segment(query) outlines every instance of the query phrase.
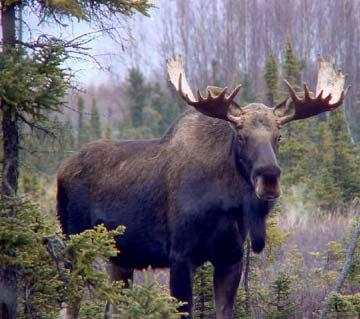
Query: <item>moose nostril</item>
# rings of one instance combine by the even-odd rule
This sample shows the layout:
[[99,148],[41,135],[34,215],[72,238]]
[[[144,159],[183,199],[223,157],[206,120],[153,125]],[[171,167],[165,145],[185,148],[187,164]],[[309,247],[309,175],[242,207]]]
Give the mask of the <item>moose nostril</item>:
[[254,173],[254,177],[261,176],[268,179],[276,179],[280,176],[281,172],[281,170],[278,166],[274,165],[270,165],[272,166],[263,166],[255,168]]

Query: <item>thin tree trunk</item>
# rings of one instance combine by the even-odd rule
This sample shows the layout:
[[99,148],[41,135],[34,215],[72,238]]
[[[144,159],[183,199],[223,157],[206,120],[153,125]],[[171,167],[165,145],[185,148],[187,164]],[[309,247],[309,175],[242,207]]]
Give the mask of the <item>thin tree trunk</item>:
[[[326,300],[328,300],[331,295],[340,291],[350,270],[352,263],[353,256],[355,252],[357,241],[360,235],[360,221],[359,223],[356,227],[352,235],[352,236],[348,249],[345,262],[344,263],[343,268],[336,281],[333,289],[327,297]],[[329,309],[329,304],[325,303],[321,313],[321,315],[320,319],[326,319]]]
[[248,238],[246,241],[246,247],[245,262],[244,277],[244,281],[245,301],[245,310],[247,315],[251,314],[250,313],[250,297],[249,282],[250,262],[250,256],[251,246],[250,241]]
[[[12,197],[16,196],[18,181],[18,163],[19,141],[19,134],[17,124],[17,116],[12,116],[8,107],[3,99],[1,102],[1,108],[3,112],[2,117],[3,152],[2,183],[2,201],[8,197]],[[12,319],[16,317],[17,299],[17,282],[15,272],[12,266],[4,268],[0,264],[0,319]],[[15,35],[15,3],[7,6],[3,0],[1,6],[2,36],[4,52],[15,47],[16,38]]]
[[[11,113],[4,100],[1,100],[1,107],[3,111],[2,123],[3,141],[3,154],[2,189],[2,193],[7,196],[14,196],[16,195],[18,180],[18,160],[19,138],[19,134],[17,124],[17,116],[11,116]],[[5,6],[3,2],[1,7],[1,12],[3,48],[5,52],[10,49],[15,47],[15,5]]]

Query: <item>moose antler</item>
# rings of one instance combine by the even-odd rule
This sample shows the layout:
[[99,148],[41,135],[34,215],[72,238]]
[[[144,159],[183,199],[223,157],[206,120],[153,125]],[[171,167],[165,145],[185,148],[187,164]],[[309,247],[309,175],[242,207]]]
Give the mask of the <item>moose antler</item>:
[[325,61],[320,58],[318,63],[319,67],[316,91],[316,95],[309,91],[308,85],[304,84],[304,97],[300,98],[290,83],[285,80],[285,82],[289,90],[291,99],[287,100],[275,107],[274,111],[276,111],[284,105],[286,110],[291,109],[291,114],[289,115],[279,116],[280,124],[284,124],[291,121],[303,119],[314,116],[321,113],[334,110],[343,104],[345,96],[347,95],[349,87],[344,90],[345,79],[345,75],[340,71],[335,70],[333,61]]
[[[207,97],[202,96],[199,90],[197,90],[197,98],[196,100],[187,81],[185,76],[183,56],[179,55],[178,59],[172,59],[168,61],[167,65],[169,77],[171,82],[179,93],[182,98],[186,101],[186,103],[194,107],[199,111],[207,116],[214,117],[230,121],[234,121],[234,115],[231,115],[229,111],[230,105],[235,102],[233,100],[240,90],[241,85],[238,86],[231,92],[229,96],[226,95],[227,91],[227,87],[221,89],[219,93],[219,88],[211,87],[207,87]],[[215,91],[218,94],[214,95]]]

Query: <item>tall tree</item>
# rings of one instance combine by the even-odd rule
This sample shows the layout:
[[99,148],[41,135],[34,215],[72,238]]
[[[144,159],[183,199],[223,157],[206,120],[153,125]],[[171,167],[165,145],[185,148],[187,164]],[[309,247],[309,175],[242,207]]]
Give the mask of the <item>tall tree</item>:
[[111,122],[113,113],[112,108],[108,108],[107,117],[107,119],[104,128],[104,139],[110,140],[112,137],[112,127]]
[[279,102],[279,81],[278,66],[274,55],[270,54],[266,59],[265,66],[265,72],[264,77],[266,84],[266,96],[268,105],[273,106],[278,102]]
[[[3,49],[0,58],[0,93],[2,116],[3,153],[2,182],[2,195],[6,198],[16,196],[18,187],[20,138],[19,137],[19,125],[20,121],[34,128],[46,131],[39,121],[46,119],[49,111],[60,111],[61,103],[69,83],[69,73],[60,65],[75,51],[80,52],[84,43],[81,37],[73,40],[63,39],[42,34],[34,41],[25,43],[16,38],[16,13],[27,7],[32,7],[29,11],[39,18],[39,24],[53,22],[64,26],[61,21],[65,18],[89,21],[103,27],[107,19],[111,20],[119,16],[130,16],[136,11],[146,14],[151,5],[147,0],[133,1],[128,0],[122,1],[53,1],[49,2],[39,1],[26,2],[1,0],[1,34]],[[16,280],[11,269],[6,269],[1,273],[0,284],[1,289],[0,298],[0,306],[1,318],[14,318],[16,310]]]
[[91,113],[90,123],[91,137],[93,140],[98,139],[102,137],[102,133],[100,117],[99,111],[97,107],[96,99],[94,98],[92,102],[92,106]]
[[337,110],[330,115],[330,120],[329,124],[331,132],[331,137],[333,148],[333,154],[334,158],[333,167],[331,173],[337,185],[341,191],[343,201],[347,201],[360,195],[360,177],[359,173],[360,169],[359,150],[352,142],[347,129],[343,110]]
[[[1,95],[1,108],[3,112],[2,119],[3,145],[3,160],[2,183],[2,191],[5,196],[13,196],[16,194],[18,185],[19,138],[18,121],[18,114],[14,112],[11,104],[11,100],[9,101]],[[17,6],[16,3],[12,3],[8,4],[1,1],[2,40],[3,48],[3,55],[10,55],[15,47],[16,42],[16,38],[15,19],[16,21],[15,11]]]
[[129,101],[129,106],[130,118],[133,128],[140,128],[143,124],[143,111],[145,107],[148,90],[145,84],[144,78],[142,72],[137,68],[133,68],[129,70],[127,94]]
[[292,45],[290,37],[288,36],[285,47],[284,62],[284,75],[287,80],[294,85],[299,85],[300,83],[300,65],[296,56]]
[[78,97],[77,106],[78,119],[77,124],[77,145],[79,149],[83,144],[84,144],[86,140],[84,124],[84,116],[85,102],[83,97],[80,96]]

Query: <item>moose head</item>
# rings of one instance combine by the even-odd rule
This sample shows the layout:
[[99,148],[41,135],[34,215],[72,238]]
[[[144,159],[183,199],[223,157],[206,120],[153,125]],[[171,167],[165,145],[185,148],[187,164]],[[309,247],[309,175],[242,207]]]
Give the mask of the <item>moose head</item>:
[[186,103],[207,116],[227,121],[236,134],[237,152],[238,162],[247,178],[252,185],[256,195],[260,199],[266,201],[274,201],[280,194],[280,176],[281,172],[276,157],[281,136],[281,128],[286,124],[292,121],[308,118],[324,112],[331,111],[342,105],[349,88],[344,90],[345,78],[343,72],[335,70],[333,61],[329,62],[319,58],[319,67],[317,83],[315,94],[311,92],[306,84],[304,84],[304,92],[298,95],[291,84],[285,80],[290,93],[288,98],[278,105],[270,107],[260,103],[253,103],[241,107],[235,100],[236,95],[240,92],[241,85],[237,86],[228,96],[226,87],[222,88],[211,86],[207,86],[207,96],[203,97],[198,89],[196,99],[185,77],[184,61],[181,55],[176,59],[168,60],[168,71],[170,80]]

